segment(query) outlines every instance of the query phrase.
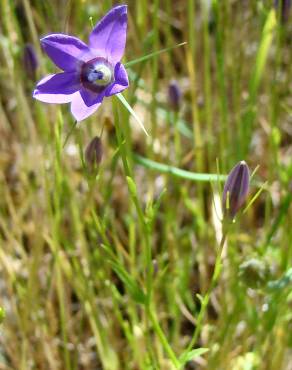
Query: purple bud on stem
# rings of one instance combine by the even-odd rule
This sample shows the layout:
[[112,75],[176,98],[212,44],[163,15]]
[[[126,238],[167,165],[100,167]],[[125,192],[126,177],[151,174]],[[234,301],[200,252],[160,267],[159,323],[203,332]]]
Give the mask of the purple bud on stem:
[[250,182],[249,173],[249,169],[245,161],[241,161],[233,168],[229,174],[224,187],[222,201],[224,216],[233,219],[239,210],[245,202],[249,191],[249,180]]
[[100,163],[102,159],[103,151],[102,141],[101,141],[100,137],[96,136],[90,142],[87,146],[85,150],[85,161],[88,166],[92,169],[97,168]]
[[280,8],[280,12],[281,22],[284,23],[288,22],[289,18],[289,15],[291,7],[291,0],[275,0],[274,3],[275,7],[278,8],[278,7]]
[[36,75],[36,71],[39,65],[39,63],[38,58],[33,45],[31,44],[26,44],[23,51],[23,59],[24,69],[27,74],[27,75],[31,80],[35,80]]
[[182,94],[181,90],[177,82],[178,81],[172,80],[174,81],[171,81],[168,87],[168,103],[172,110],[173,109],[174,111],[178,111],[180,107],[181,104]]

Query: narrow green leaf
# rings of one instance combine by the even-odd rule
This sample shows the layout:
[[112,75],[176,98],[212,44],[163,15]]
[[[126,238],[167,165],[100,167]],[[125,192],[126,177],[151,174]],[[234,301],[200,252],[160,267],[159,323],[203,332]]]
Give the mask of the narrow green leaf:
[[186,352],[181,355],[179,359],[181,366],[183,366],[188,362],[196,358],[209,351],[209,349],[207,348],[197,348],[199,349],[194,349],[190,351]]
[[116,95],[118,98],[130,113],[136,120],[140,126],[147,136],[149,136],[142,122],[138,116],[129,104],[125,98],[121,93],[119,93]]
[[77,126],[77,124],[78,124],[76,120],[75,120],[74,124],[73,124],[68,133],[64,141],[63,145],[63,149],[64,149],[68,141],[74,130]]
[[131,296],[137,303],[144,304],[146,303],[147,298],[145,294],[136,281],[127,271],[116,256],[115,255],[110,247],[104,244],[100,245],[106,253],[106,257],[107,261],[123,283]]
[[177,45],[166,48],[160,50],[149,54],[131,61],[126,63],[125,62],[125,67],[128,68],[135,64],[145,61],[158,55],[162,53],[167,52],[178,47],[179,47],[183,46],[187,44],[187,42],[182,42],[184,43],[177,44]]
[[147,300],[147,298],[145,294],[133,278],[125,269],[122,265],[110,260],[109,262],[115,272],[119,277],[124,284],[129,293],[136,303],[145,304]]
[[184,178],[193,181],[205,182],[216,181],[220,181],[224,182],[228,176],[224,175],[210,174],[202,173],[196,173],[180,169],[176,167],[159,163],[135,154],[134,153],[133,157],[136,163],[141,165],[147,168],[158,171],[161,173],[167,173],[177,177]]
[[266,190],[266,186],[268,183],[269,182],[265,182],[260,188],[250,201],[248,203],[246,207],[244,208],[243,213],[246,213],[247,211],[250,207],[255,201],[259,196],[263,190]]
[[253,98],[256,93],[267,61],[268,54],[272,41],[274,33],[277,23],[275,10],[271,9],[268,15],[263,29],[261,41],[259,47],[256,58],[255,66],[251,82],[250,89],[250,93]]

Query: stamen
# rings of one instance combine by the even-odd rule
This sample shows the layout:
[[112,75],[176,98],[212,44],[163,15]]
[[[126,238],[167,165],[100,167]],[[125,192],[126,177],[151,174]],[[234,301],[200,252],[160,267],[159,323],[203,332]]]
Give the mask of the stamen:
[[105,87],[109,85],[113,81],[114,77],[113,68],[107,60],[103,58],[96,58],[87,62],[82,66],[81,75],[81,80],[83,84],[86,88],[91,90],[95,92],[98,92]]

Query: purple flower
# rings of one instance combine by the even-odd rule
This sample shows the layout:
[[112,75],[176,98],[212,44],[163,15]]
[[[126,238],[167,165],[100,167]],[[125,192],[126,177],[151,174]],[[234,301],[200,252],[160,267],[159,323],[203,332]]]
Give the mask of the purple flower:
[[229,174],[224,187],[222,201],[224,215],[229,217],[233,219],[238,211],[244,204],[248,194],[249,190],[249,169],[245,161],[241,161],[233,168]]
[[127,6],[123,5],[115,7],[108,12],[95,27],[89,36],[89,44],[87,45],[76,37],[60,34],[51,34],[41,39],[41,43],[44,50],[51,59],[63,72],[48,76],[42,79],[37,85],[33,93],[33,97],[41,101],[48,103],[57,103],[59,104],[71,102],[71,111],[76,120],[80,121],[86,118],[97,110],[104,98],[121,92],[129,86],[127,73],[124,67],[120,62],[123,55],[126,41],[127,23]]

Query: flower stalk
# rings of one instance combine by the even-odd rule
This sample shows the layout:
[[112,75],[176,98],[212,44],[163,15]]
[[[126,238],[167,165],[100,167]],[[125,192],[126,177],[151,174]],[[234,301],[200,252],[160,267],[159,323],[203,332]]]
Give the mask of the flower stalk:
[[225,243],[227,235],[228,229],[224,229],[218,250],[212,277],[210,285],[203,299],[202,297],[200,310],[196,320],[196,328],[194,332],[193,336],[186,351],[190,351],[196,343],[201,332],[203,321],[210,299],[211,294],[213,291],[219,279],[221,271],[222,265],[222,257]]

